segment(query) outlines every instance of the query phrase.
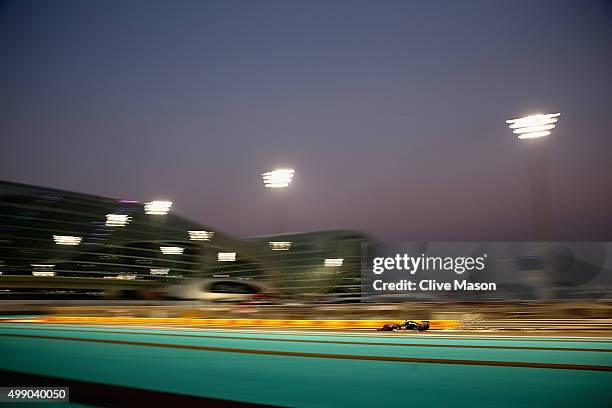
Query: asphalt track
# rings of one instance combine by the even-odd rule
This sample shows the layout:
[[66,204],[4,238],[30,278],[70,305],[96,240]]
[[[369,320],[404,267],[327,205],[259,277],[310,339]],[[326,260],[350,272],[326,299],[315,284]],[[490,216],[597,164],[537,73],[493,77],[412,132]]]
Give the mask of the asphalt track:
[[468,407],[612,407],[612,337],[529,337],[435,334],[408,332],[397,333],[195,328],[2,323],[0,327],[0,385],[67,385],[71,387],[71,400],[77,403],[119,406],[144,405],[153,401],[165,405],[227,405],[231,402],[238,406],[269,405],[297,407],[405,405],[422,404],[429,407],[463,406]]

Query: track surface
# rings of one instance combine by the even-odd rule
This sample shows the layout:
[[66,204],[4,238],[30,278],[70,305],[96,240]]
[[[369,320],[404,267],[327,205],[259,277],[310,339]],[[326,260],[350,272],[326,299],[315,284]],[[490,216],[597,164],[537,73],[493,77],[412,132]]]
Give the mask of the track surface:
[[528,337],[403,333],[287,331],[119,326],[54,325],[5,323],[0,325],[0,368],[4,373],[23,374],[71,380],[73,388],[84,386],[90,396],[96,393],[132,394],[132,398],[153,399],[190,403],[198,402],[192,397],[204,397],[209,405],[227,400],[254,404],[309,407],[396,405],[495,407],[545,407],[612,406],[612,337]]

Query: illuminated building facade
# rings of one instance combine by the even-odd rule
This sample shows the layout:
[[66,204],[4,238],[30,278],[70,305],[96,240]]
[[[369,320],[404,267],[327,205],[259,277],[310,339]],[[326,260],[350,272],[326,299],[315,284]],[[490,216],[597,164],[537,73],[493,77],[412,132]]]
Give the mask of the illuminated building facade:
[[[108,198],[8,182],[0,182],[0,298],[36,298],[153,297],[158,288],[189,278],[212,277],[266,281],[282,292],[293,294],[326,294],[358,291],[359,263],[359,245],[364,236],[343,231],[284,235],[278,244],[269,244],[272,239],[265,237],[242,240],[233,238],[211,226],[195,223],[170,212],[172,203],[168,201],[139,202],[134,200]],[[325,266],[325,258],[342,258],[346,261],[334,267]]]

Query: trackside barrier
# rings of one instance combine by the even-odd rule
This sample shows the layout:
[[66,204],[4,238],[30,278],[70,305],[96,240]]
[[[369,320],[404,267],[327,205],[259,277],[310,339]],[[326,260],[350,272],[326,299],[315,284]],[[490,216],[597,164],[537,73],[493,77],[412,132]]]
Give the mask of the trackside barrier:
[[[307,328],[341,328],[345,329],[352,328],[371,329],[380,327],[388,323],[402,323],[402,320],[313,320],[275,319],[213,319],[191,318],[154,318],[120,317],[64,316],[45,316],[36,320],[48,323],[100,323],[123,324],[147,324],[180,325],[255,327],[284,327]],[[461,325],[460,320],[430,320],[430,329],[436,330],[447,329],[458,329]]]

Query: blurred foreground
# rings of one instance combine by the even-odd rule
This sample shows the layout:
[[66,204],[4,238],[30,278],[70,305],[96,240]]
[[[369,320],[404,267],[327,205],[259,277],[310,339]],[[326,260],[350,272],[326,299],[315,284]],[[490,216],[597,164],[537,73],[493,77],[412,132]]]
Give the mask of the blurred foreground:
[[591,407],[609,407],[612,402],[609,386],[612,381],[612,339],[608,337],[572,337],[562,336],[456,335],[440,332],[341,332],[314,330],[256,329],[115,325],[16,323],[0,323],[0,346],[4,352],[0,364],[0,376],[10,384],[69,386],[71,402],[108,406],[132,406],[149,403],[167,405],[346,407],[368,407],[393,404],[422,404],[426,406],[503,407],[559,407],[582,406],[586,400]]

